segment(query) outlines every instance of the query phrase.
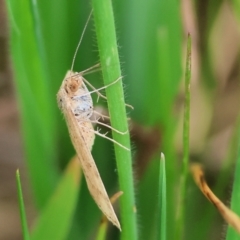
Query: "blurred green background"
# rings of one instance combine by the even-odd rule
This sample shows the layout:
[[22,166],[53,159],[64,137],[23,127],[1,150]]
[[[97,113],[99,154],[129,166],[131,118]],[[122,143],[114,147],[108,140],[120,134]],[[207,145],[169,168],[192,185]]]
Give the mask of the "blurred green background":
[[[127,109],[128,115],[133,120],[132,133],[133,162],[139,239],[156,239],[158,229],[156,212],[158,196],[159,158],[161,150],[166,156],[167,202],[167,239],[173,239],[176,228],[176,215],[178,210],[179,184],[182,162],[182,138],[185,60],[187,33],[192,35],[191,117],[190,122],[190,160],[200,162],[205,166],[207,179],[214,192],[226,203],[230,202],[234,172],[234,167],[237,157],[239,98],[239,36],[240,4],[236,1],[136,1],[112,0],[126,102],[134,106],[134,111]],[[0,121],[0,163],[1,193],[0,197],[1,213],[0,239],[21,239],[15,183],[15,171],[18,167],[23,176],[23,190],[30,229],[38,215],[39,216],[55,190],[66,166],[74,152],[63,117],[57,107],[56,94],[65,75],[66,71],[70,68],[72,59],[83,28],[91,9],[91,1],[33,1],[25,0],[17,2],[7,0],[1,3],[1,22],[0,61],[0,104],[1,108]],[[189,176],[187,183],[187,192],[185,198],[186,221],[183,225],[185,239],[225,239],[227,228],[218,212],[203,196]],[[65,239],[95,239],[101,214],[91,197],[83,180],[81,184],[78,201],[73,207],[73,215],[70,220]],[[110,196],[118,191],[117,174],[112,143],[97,137],[93,150],[93,155],[107,190]],[[99,56],[93,18],[88,27],[76,59],[74,70],[81,71],[99,62]],[[87,75],[87,79],[97,88],[103,85],[101,73]],[[108,239],[118,239],[116,229],[108,232]],[[21,129],[21,139],[19,135],[19,125]],[[106,101],[101,104],[106,107]]]

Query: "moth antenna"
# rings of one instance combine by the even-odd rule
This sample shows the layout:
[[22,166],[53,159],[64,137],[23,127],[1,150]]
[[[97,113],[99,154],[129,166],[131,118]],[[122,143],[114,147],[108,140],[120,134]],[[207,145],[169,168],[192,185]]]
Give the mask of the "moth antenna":
[[82,40],[84,35],[89,22],[93,11],[92,9],[91,11],[86,22],[83,30],[79,41],[76,49],[74,55],[71,67],[71,71],[72,73],[73,69],[77,53],[81,44]]

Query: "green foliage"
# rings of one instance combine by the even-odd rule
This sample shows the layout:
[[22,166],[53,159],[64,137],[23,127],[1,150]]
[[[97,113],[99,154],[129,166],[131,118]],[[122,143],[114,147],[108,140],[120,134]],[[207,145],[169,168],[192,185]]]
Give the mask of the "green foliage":
[[31,235],[31,240],[50,239],[59,239],[57,240],[65,239],[67,237],[76,206],[79,188],[80,188],[80,179],[82,172],[77,158],[73,158],[69,163],[58,184],[57,188],[42,211],[36,222]]
[[[234,176],[234,180],[232,196],[231,203],[231,208],[234,212],[238,214],[238,217],[240,214],[240,209],[239,205],[240,195],[239,196],[240,188],[239,181],[240,183],[240,151],[239,144],[240,138],[239,140],[240,132],[240,122],[238,119],[238,128],[236,132],[237,132],[238,138],[238,145],[236,166]],[[226,240],[237,240],[239,237],[239,235],[232,227],[228,226]]]
[[166,204],[167,206],[166,189],[167,184],[166,180],[165,163],[165,158],[163,153],[161,153],[160,163],[159,178],[159,200],[158,198],[159,206],[159,211],[157,214],[157,223],[159,223],[159,226],[157,227],[159,230],[158,237],[157,239],[165,240],[167,239],[166,230],[167,230],[166,225],[167,214],[166,209],[167,209]]
[[[178,239],[210,239],[211,225],[214,221],[214,210],[207,202],[203,211],[196,208],[204,199],[187,176],[189,136],[189,104],[190,92],[186,93],[188,105],[185,116],[184,147],[184,164],[175,149],[175,135],[180,115],[174,114],[174,106],[184,70],[182,66],[182,42],[188,38],[182,34],[182,22],[180,1],[127,1],[93,0],[92,5],[86,1],[46,0],[36,1],[24,0],[20,1],[6,0],[10,30],[10,49],[14,72],[14,76],[21,118],[26,160],[36,205],[39,211],[39,217],[30,235],[35,239],[69,239],[73,240],[100,239],[144,240],[167,239],[174,239],[179,228]],[[125,193],[120,198],[119,215],[123,230],[121,234],[115,229],[106,233],[106,225],[99,226],[102,215],[89,193],[85,181],[78,181],[80,172],[77,166],[63,171],[74,152],[65,123],[57,107],[56,94],[67,70],[70,69],[73,56],[84,26],[91,9],[93,9],[93,17],[88,26],[76,59],[74,70],[81,71],[100,62],[105,86],[122,75],[123,79],[106,90],[112,127],[124,132],[127,128],[127,112],[133,120],[145,127],[156,128],[161,134],[161,150],[167,158],[159,163],[159,148],[149,157],[143,175],[137,176],[132,168],[141,163],[133,161],[141,150],[133,145],[133,158],[130,152],[97,137],[93,151],[93,156],[110,197],[119,189]],[[211,29],[222,1],[215,5],[216,0],[211,2],[206,22],[199,24],[200,29],[205,23],[205,30],[200,38],[205,48],[201,56],[202,67],[201,75],[203,79],[205,91],[213,98],[213,91],[216,86],[207,45]],[[122,135],[113,133],[113,138],[125,146],[130,147],[129,134]],[[85,76],[96,87],[102,86],[100,73]],[[238,184],[234,184],[232,206],[238,213],[237,204]],[[134,106],[134,111],[124,108],[123,86],[124,86],[126,102]],[[231,174],[228,166],[227,173],[222,173],[220,190],[226,178]],[[22,213],[22,221],[24,232],[27,237],[26,218]],[[235,179],[239,179],[239,159],[235,171]],[[199,1],[195,4],[196,16],[200,14]],[[239,11],[237,1],[233,1],[237,18]],[[228,240],[235,240],[230,229],[227,236]],[[186,81],[190,80],[190,72],[187,66]],[[183,217],[177,222],[178,210]],[[20,211],[24,213],[22,201]],[[113,147],[115,151],[116,164],[114,158]],[[134,176],[137,182],[134,187]],[[95,104],[97,98],[93,96]],[[181,176],[185,181],[180,181]]]
[[24,203],[22,190],[20,177],[19,170],[17,170],[16,175],[17,188],[18,192],[18,197],[20,213],[22,229],[23,237],[24,240],[29,240],[29,232],[27,224],[27,219],[25,209]]
[[[118,79],[121,75],[118,51],[117,46],[112,5],[110,1],[101,2],[97,0],[93,2],[93,7],[96,29],[101,64],[105,85],[111,83],[114,79]],[[131,152],[124,149],[117,145],[115,145],[115,151],[119,180],[119,188],[125,193],[120,197],[122,231],[121,238],[124,239],[128,239],[137,240],[136,212],[132,210],[135,205],[132,168]],[[108,108],[112,127],[121,131],[124,132],[128,129],[127,119],[122,85],[120,81],[119,82],[108,88],[106,90],[108,101]],[[130,149],[129,133],[122,135],[113,132],[113,139]]]
[[176,224],[177,226],[176,235],[176,239],[181,239],[184,234],[184,229],[185,223],[184,225],[185,215],[185,198],[186,194],[187,182],[189,163],[189,148],[190,116],[190,100],[191,72],[191,37],[192,36],[188,35],[187,44],[186,62],[185,75],[185,91],[184,110],[183,131],[183,157],[181,174],[180,179],[180,186],[179,184],[180,192],[180,198],[178,206],[180,206],[179,207]]

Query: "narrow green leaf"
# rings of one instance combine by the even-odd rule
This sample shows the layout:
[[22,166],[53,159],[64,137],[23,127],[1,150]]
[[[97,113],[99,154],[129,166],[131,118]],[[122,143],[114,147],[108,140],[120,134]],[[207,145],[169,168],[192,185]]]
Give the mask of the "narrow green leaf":
[[40,240],[45,239],[58,240],[65,239],[68,233],[71,226],[73,216],[76,206],[78,195],[80,182],[79,180],[81,176],[81,169],[79,161],[77,158],[73,158],[68,165],[66,170],[59,183],[56,190],[48,203],[40,214],[40,217],[37,219],[36,224],[32,232],[31,237],[32,240]]
[[44,68],[45,64],[40,53],[42,48],[38,45],[39,41],[35,31],[36,27],[34,20],[34,13],[32,12],[31,5],[29,0],[17,1],[7,0],[7,6],[9,19],[10,33],[10,49],[12,58],[18,102],[20,108],[25,150],[26,154],[26,159],[30,177],[30,182],[33,188],[36,204],[41,208],[47,200],[55,186],[58,176],[58,172],[54,165],[57,156],[56,149],[56,129],[54,103],[51,99],[55,99],[55,94],[51,95],[50,90],[50,81]]
[[[238,154],[236,164],[235,172],[234,176],[233,189],[231,203],[231,208],[234,212],[240,216],[240,204],[239,206],[240,198],[240,176],[240,117],[238,120]],[[226,238],[226,240],[237,240],[239,239],[239,235],[232,227],[228,226]]]
[[166,181],[165,162],[165,157],[163,153],[161,153],[160,163],[159,180],[159,201],[158,199],[159,205],[159,212],[157,213],[158,219],[157,223],[159,223],[159,234],[157,239],[161,240],[165,240],[167,239],[166,234],[166,230],[167,230],[166,226],[167,212],[167,208],[166,189]]
[[189,125],[190,117],[190,91],[191,69],[191,38],[190,34],[188,35],[187,46],[186,66],[185,73],[185,91],[184,112],[183,134],[183,162],[181,176],[180,187],[180,191],[179,210],[177,218],[177,223],[176,239],[184,239],[185,214],[185,209],[186,203],[185,205],[186,193],[186,183],[188,174],[189,162],[189,133],[190,123]]
[[[109,0],[105,1],[93,0],[93,10],[95,22],[97,39],[100,57],[101,66],[105,85],[106,85],[121,77],[121,73],[119,59],[116,37],[112,4]],[[122,231],[121,238],[135,240],[137,239],[137,235],[136,214],[134,210],[135,205],[132,168],[131,152],[126,150],[115,144],[114,143],[119,179],[120,190],[124,193],[120,198]],[[121,81],[118,81],[117,83],[106,89],[106,93],[108,101],[108,106],[112,127],[120,131],[124,132],[128,129],[123,90]],[[129,133],[121,135],[113,132],[113,139],[130,149],[130,144]]]
[[[105,85],[109,84],[121,76],[120,65],[115,31],[113,11],[111,1],[105,1],[93,0],[93,10],[95,22],[100,58],[104,81]],[[131,152],[126,150],[115,144],[115,152],[119,177],[120,190],[123,191],[123,196],[121,196],[120,201],[121,209],[122,239],[129,239],[133,240],[137,239],[136,214],[134,210],[135,204],[132,169]],[[124,132],[128,129],[123,90],[121,81],[118,81],[117,83],[106,89],[106,93],[108,101],[108,106],[112,127],[120,131]],[[130,148],[129,133],[121,135],[113,132],[113,139],[118,142],[127,147]]]
[[107,231],[106,232],[107,228],[107,221],[104,221],[100,226],[98,230],[98,231],[97,235],[96,240],[104,240],[106,239],[106,235]]
[[[135,109],[133,112],[134,118],[148,126],[158,129],[160,137],[159,144],[167,159],[166,166],[166,171],[168,182],[168,188],[167,195],[168,203],[167,207],[168,219],[168,239],[174,239],[175,227],[172,223],[175,222],[176,208],[175,190],[178,179],[177,157],[174,146],[174,136],[176,128],[176,119],[173,113],[173,108],[182,73],[181,54],[181,23],[179,1],[171,1],[153,1],[150,5],[148,1],[130,1],[131,10],[129,19],[124,19],[126,27],[129,28],[128,34],[125,38],[128,45],[126,62],[130,63],[127,74],[130,84],[129,97],[134,104]],[[158,168],[158,160],[159,156],[154,156],[150,159],[146,159],[149,163],[147,167],[144,175],[139,182],[138,193],[138,212],[141,217],[141,224],[144,228],[139,227],[139,232],[140,239],[156,239],[156,224],[149,220],[149,213],[156,211],[158,198],[152,196],[149,192],[150,187],[155,192],[158,187],[158,179],[159,175]]]
[[17,170],[16,173],[16,178],[18,194],[18,198],[20,211],[20,215],[22,228],[23,238],[25,240],[30,240],[29,235],[28,227],[27,224],[27,220],[25,210],[24,204],[22,191],[20,177],[19,170]]

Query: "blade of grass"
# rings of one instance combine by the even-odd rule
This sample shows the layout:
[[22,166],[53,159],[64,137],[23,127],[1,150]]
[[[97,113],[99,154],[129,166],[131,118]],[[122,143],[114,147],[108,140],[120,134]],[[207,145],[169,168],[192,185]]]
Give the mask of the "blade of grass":
[[[181,60],[181,21],[179,7],[179,2],[173,1],[154,1],[150,4],[146,1],[126,1],[124,9],[127,9],[127,15],[124,11],[123,19],[116,21],[124,25],[125,31],[124,47],[120,49],[123,53],[120,58],[126,63],[126,82],[129,83],[128,94],[128,98],[134,105],[135,109],[131,115],[141,123],[158,127],[161,135],[161,148],[168,160],[166,163],[166,171],[168,182],[168,192],[167,190],[168,202],[167,208],[168,216],[168,238],[173,240],[175,231],[172,223],[175,222],[175,212],[176,204],[175,191],[177,175],[177,160],[173,145],[176,125],[176,120],[173,114],[173,108],[182,73]],[[157,189],[159,172],[158,171],[158,156],[154,156],[149,162],[149,164],[143,177],[139,183],[138,190],[138,213],[141,218],[141,224],[145,228],[139,228],[139,239],[152,239],[156,237],[156,228],[149,219],[149,212],[156,212],[157,198],[153,198],[148,189]]]
[[[113,12],[111,1],[106,1],[92,0],[96,30],[98,44],[100,56],[100,60],[103,74],[105,86],[120,77],[121,73],[117,45]],[[137,239],[136,213],[134,211],[135,206],[134,193],[132,169],[131,152],[123,149],[115,144],[115,150],[120,188],[124,193],[120,200],[121,209],[122,239],[129,239],[133,240]],[[124,95],[121,80],[119,82],[106,89],[106,93],[108,101],[108,106],[112,127],[121,131],[125,132],[128,128],[126,113],[124,102]],[[130,149],[129,133],[122,135],[113,133],[113,139]]]
[[186,66],[185,73],[185,94],[184,109],[183,142],[183,159],[181,176],[180,187],[180,198],[179,202],[177,220],[176,225],[177,223],[176,239],[184,239],[185,214],[185,212],[186,184],[188,175],[189,163],[189,135],[190,123],[189,125],[190,117],[190,91],[191,69],[191,37],[188,33],[187,46]]
[[33,17],[30,4],[28,0],[21,1],[17,1],[7,0],[7,6],[10,23],[10,46],[15,76],[15,81],[19,106],[20,106],[21,118],[25,147],[27,164],[29,171],[30,179],[34,194],[38,207],[42,207],[50,195],[55,185],[58,175],[58,173],[54,165],[56,159],[55,142],[55,128],[53,104],[51,100],[47,77],[44,71],[42,60],[40,56],[35,34]]
[[[173,108],[177,93],[181,74],[180,53],[180,41],[181,23],[179,13],[179,3],[172,1],[156,1],[151,6],[146,2],[137,3],[132,16],[142,16],[139,22],[139,18],[133,31],[139,30],[137,37],[133,36],[128,37],[130,42],[133,38],[137,43],[132,42],[131,51],[137,58],[130,70],[130,74],[133,75],[131,81],[136,81],[132,88],[131,96],[138,95],[137,103],[136,107],[141,106],[139,109],[144,118],[143,120],[145,124],[158,126],[161,137],[161,148],[164,152],[168,160],[166,163],[166,171],[168,182],[168,186],[167,197],[168,201],[167,210],[168,216],[167,221],[171,224],[167,224],[168,230],[168,239],[174,239],[175,228],[172,224],[175,220],[176,201],[175,200],[175,191],[177,176],[177,166],[176,155],[173,150],[174,134],[176,126],[176,122],[173,113]],[[142,195],[138,202],[140,207],[139,214],[142,218],[142,223],[145,227],[141,229],[140,235],[141,239],[152,239],[156,237],[156,224],[153,225],[151,221],[148,221],[149,212],[156,212],[157,198],[153,198],[149,193],[149,188],[154,189],[159,174],[156,167],[150,165],[144,178],[140,183],[139,191],[139,195]],[[158,160],[158,156],[151,160],[149,165]],[[140,42],[143,47],[134,49],[135,45],[139,46]],[[141,51],[143,51],[142,55],[138,56]],[[139,9],[140,5],[143,8]],[[136,85],[138,87],[136,92]]]
[[167,208],[166,189],[166,181],[165,162],[165,157],[163,153],[161,153],[160,163],[159,182],[159,201],[158,199],[159,205],[159,211],[157,214],[158,218],[157,223],[161,223],[160,224],[158,228],[159,229],[158,234],[159,234],[157,239],[162,240],[166,240],[166,230]]
[[25,210],[24,204],[22,191],[20,177],[19,170],[17,170],[16,173],[16,177],[17,187],[18,197],[20,213],[21,223],[22,227],[23,239],[26,240],[30,240],[29,235],[28,227],[27,224],[27,220]]
[[107,227],[107,221],[104,221],[100,226],[98,230],[98,231],[97,235],[96,240],[104,240],[106,239]]
[[73,216],[76,207],[79,189],[80,183],[80,179],[82,174],[80,165],[79,161],[75,156],[69,163],[65,172],[60,180],[56,190],[45,207],[40,214],[40,216],[37,220],[34,228],[31,235],[31,240],[54,239],[59,239],[57,240],[65,239],[70,229]]
[[[239,207],[240,196],[239,192],[240,192],[240,154],[240,116],[238,119],[238,153],[235,170],[234,176],[233,189],[231,203],[231,208],[236,214],[240,215],[240,205]],[[239,239],[239,235],[234,229],[229,226],[227,230],[226,240],[235,240]]]

